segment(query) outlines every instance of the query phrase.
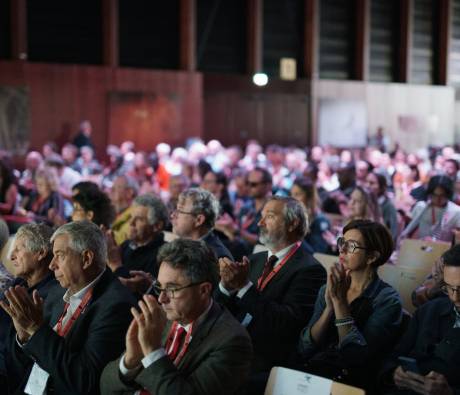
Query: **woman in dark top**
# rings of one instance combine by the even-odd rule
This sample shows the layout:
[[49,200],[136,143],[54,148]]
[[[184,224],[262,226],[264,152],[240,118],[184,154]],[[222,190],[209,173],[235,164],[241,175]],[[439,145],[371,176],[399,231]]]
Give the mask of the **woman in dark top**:
[[378,267],[386,262],[393,251],[393,240],[385,225],[367,220],[355,220],[347,224],[344,229],[344,236],[338,239],[339,259],[340,263],[332,267],[328,276],[327,284],[320,289],[315,305],[314,313],[308,325],[301,333],[299,351],[306,370],[311,373],[341,381],[368,389],[378,369],[378,364],[397,341],[401,330],[402,310],[399,294],[394,289],[379,278],[377,272]]
[[307,251],[311,253],[317,252],[324,253],[331,253],[331,247],[325,238],[325,234],[330,233],[331,226],[329,221],[321,212],[318,206],[319,202],[318,194],[315,184],[308,178],[302,177],[295,180],[290,192],[291,196],[303,204],[307,212],[309,221],[309,231],[305,237],[304,242]]

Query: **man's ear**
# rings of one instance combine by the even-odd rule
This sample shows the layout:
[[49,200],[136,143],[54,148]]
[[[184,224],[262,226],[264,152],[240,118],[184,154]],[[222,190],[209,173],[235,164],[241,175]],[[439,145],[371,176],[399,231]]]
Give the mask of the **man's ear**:
[[295,218],[288,227],[288,229],[287,227],[288,232],[292,232],[297,228],[299,223],[299,219]]
[[94,260],[94,252],[90,250],[85,250],[82,252],[83,264],[83,269],[85,269],[89,268],[92,264]]
[[94,211],[90,210],[88,211],[87,211],[86,215],[89,221],[92,221],[94,217]]
[[195,226],[198,227],[202,226],[205,221],[205,216],[202,214],[198,214],[197,216],[196,214],[195,221]]
[[208,296],[212,295],[212,284],[208,282],[203,282],[205,283],[200,284],[200,295],[205,297]]
[[38,254],[38,260],[40,261],[45,258],[48,254],[48,251],[46,249],[42,248],[37,254]]

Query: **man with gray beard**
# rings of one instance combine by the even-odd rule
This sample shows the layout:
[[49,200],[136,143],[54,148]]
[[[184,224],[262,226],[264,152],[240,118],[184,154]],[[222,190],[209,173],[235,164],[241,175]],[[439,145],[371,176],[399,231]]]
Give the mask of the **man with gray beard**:
[[268,251],[255,254],[248,258],[244,257],[242,262],[233,262],[226,257],[219,260],[221,280],[216,293],[216,300],[225,305],[247,329],[252,339],[255,356],[253,368],[254,373],[268,372],[274,366],[285,365],[296,347],[301,329],[308,321],[313,313],[315,300],[319,289],[326,281],[326,270],[300,246],[307,230],[307,219],[300,203],[289,197],[272,196],[268,199],[263,208],[261,218],[258,224],[260,231],[259,239],[267,247]]

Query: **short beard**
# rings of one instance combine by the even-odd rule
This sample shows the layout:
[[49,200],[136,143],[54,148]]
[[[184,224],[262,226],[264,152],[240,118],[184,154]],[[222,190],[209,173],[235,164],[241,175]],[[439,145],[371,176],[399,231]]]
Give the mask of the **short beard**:
[[261,243],[269,249],[272,250],[281,244],[284,244],[286,241],[286,237],[285,230],[281,231],[278,231],[274,234],[270,235],[266,232],[264,232],[261,228],[259,239]]

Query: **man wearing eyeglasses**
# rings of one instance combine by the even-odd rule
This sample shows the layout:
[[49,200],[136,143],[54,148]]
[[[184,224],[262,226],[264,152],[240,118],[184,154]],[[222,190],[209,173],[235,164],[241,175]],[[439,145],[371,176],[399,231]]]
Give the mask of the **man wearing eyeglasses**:
[[150,394],[159,395],[182,394],[237,394],[249,374],[252,351],[250,339],[246,331],[230,314],[212,299],[213,288],[217,285],[218,278],[216,258],[212,252],[203,242],[186,239],[178,239],[161,247],[158,258],[161,262],[158,279],[153,288],[158,296],[158,303],[152,295],[146,295],[139,303],[139,309],[132,309],[133,319],[126,335],[126,351],[119,360],[113,361],[105,368],[101,380],[101,394]]
[[[418,393],[428,395],[444,395],[458,393],[460,389],[460,377],[458,368],[460,363],[460,245],[455,245],[443,255],[444,268],[443,269],[444,283],[441,288],[448,297],[435,299],[421,306],[415,313],[406,332],[390,358],[386,362],[382,370],[382,382],[388,385],[387,394],[395,394]],[[403,361],[397,357],[406,357],[413,358],[412,368],[405,367]]]
[[171,215],[171,221],[174,234],[182,238],[186,238],[194,240],[203,240],[212,250],[215,254],[217,258],[226,257],[233,259],[232,255],[219,238],[213,231],[215,222],[219,215],[220,207],[219,202],[213,194],[208,191],[201,188],[190,188],[180,194],[176,208]]

